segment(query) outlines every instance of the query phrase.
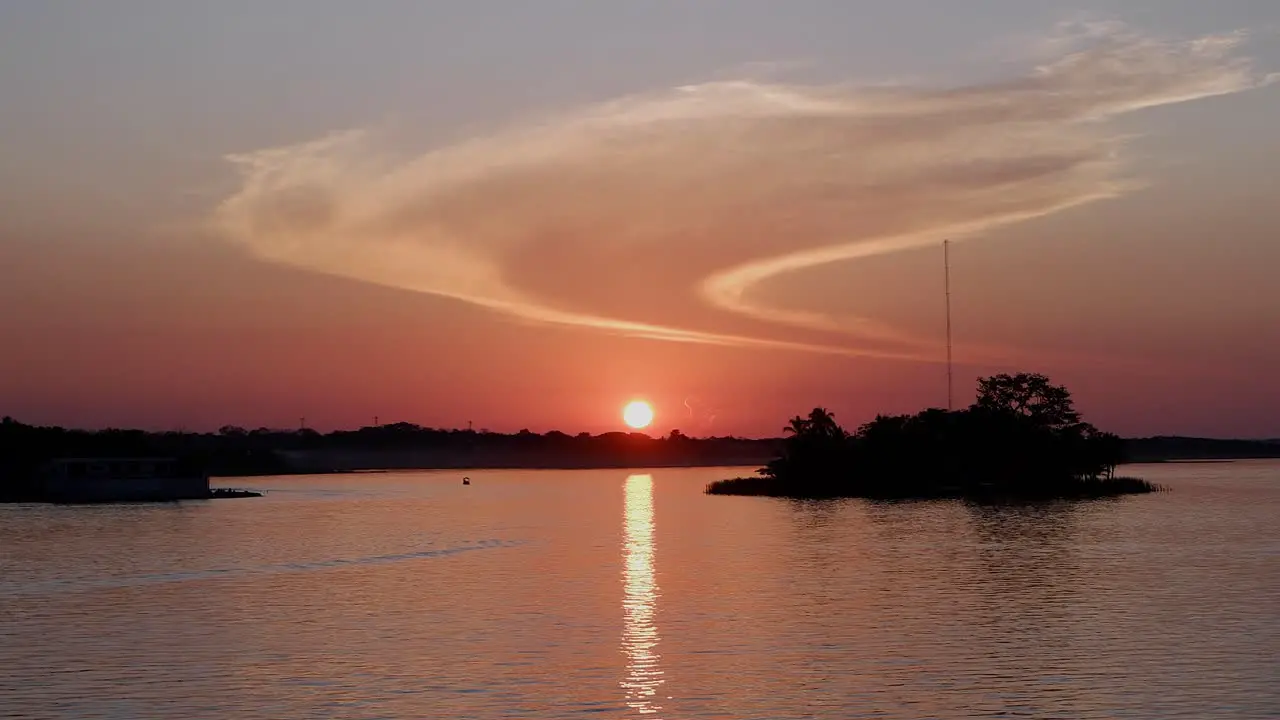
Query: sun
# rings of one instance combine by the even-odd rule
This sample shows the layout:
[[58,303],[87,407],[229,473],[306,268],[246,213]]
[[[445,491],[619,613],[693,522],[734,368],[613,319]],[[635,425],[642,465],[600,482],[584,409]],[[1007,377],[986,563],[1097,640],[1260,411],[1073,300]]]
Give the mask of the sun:
[[629,403],[624,407],[622,415],[624,422],[630,427],[637,430],[642,429],[650,425],[654,418],[654,412],[650,404],[643,401],[637,400]]

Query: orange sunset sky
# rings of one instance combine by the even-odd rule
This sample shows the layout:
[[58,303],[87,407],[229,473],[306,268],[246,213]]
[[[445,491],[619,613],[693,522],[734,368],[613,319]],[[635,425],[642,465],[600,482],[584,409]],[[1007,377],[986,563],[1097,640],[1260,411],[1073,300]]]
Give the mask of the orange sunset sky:
[[654,433],[777,435],[787,417],[823,404],[845,424],[946,403],[942,240],[949,237],[957,403],[968,402],[977,375],[1029,369],[1069,385],[1087,419],[1121,434],[1280,437],[1280,84],[1280,5],[1268,2],[1096,2],[1065,13],[1058,2],[822,2],[548,3],[269,3],[10,3],[0,10],[0,416],[60,425],[211,429],[227,424],[328,429],[402,420],[431,426],[603,432],[622,428],[620,408],[635,397],[654,404]]

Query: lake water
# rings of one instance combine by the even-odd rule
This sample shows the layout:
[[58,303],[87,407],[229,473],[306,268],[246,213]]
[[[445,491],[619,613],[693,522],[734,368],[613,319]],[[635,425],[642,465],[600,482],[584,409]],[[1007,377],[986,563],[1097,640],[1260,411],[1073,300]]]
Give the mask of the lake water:
[[985,508],[958,503],[797,502],[702,495],[705,482],[733,473],[711,469],[631,471],[474,471],[466,488],[457,472],[263,478],[215,483],[268,489],[267,497],[178,504],[86,507],[0,506],[0,716],[18,718],[793,718],[1280,718],[1280,463],[1245,462],[1125,468],[1175,489],[1171,493],[1053,506]]

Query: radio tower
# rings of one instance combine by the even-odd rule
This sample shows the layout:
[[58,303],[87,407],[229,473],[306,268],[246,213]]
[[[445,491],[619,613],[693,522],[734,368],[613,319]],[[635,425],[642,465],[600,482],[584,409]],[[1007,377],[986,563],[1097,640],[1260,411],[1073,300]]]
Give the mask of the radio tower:
[[953,410],[953,404],[952,381],[953,377],[952,362],[952,339],[949,273],[949,240],[944,240],[943,244],[944,254],[944,287],[946,318],[946,353],[947,387],[947,408],[949,412]]

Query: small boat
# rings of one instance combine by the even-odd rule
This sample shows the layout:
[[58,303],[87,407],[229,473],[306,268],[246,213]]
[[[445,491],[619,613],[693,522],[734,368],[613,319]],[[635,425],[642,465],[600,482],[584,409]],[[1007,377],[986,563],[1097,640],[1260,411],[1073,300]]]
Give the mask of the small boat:
[[471,485],[469,477],[464,477],[462,480],[462,484],[465,485]]

